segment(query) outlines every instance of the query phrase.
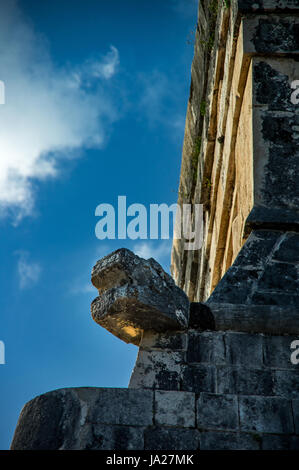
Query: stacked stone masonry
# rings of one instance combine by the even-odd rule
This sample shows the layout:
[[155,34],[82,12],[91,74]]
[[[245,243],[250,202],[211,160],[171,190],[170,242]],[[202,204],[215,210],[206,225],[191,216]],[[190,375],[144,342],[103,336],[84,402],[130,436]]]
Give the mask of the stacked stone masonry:
[[143,339],[129,389],[108,389],[90,388],[62,389],[40,396],[26,404],[22,412],[12,445],[12,449],[97,449],[132,450],[148,449],[153,450],[240,449],[299,449],[299,370],[290,361],[290,344],[295,337],[244,333],[188,330],[166,334],[148,332]]
[[[299,184],[298,180],[299,162],[298,140],[299,106],[290,99],[293,91],[292,85],[299,77],[299,6],[297,1],[270,1],[259,2],[231,1],[231,8],[220,8],[216,19],[212,5],[216,2],[200,2],[194,57],[191,76],[191,89],[187,112],[178,203],[204,204],[203,249],[195,251],[185,251],[183,240],[175,240],[172,253],[172,275],[177,283],[193,301],[206,301],[227,270],[233,263],[252,229],[258,227],[288,227],[298,231]],[[214,48],[208,47],[211,37],[215,37]]]
[[299,0],[233,0],[229,2],[200,0],[183,150],[178,203],[202,203],[204,207],[204,233],[202,250],[186,251],[179,239],[174,241],[172,253],[172,275],[177,285],[154,260],[142,260],[127,250],[118,250],[97,263],[92,272],[92,281],[100,294],[92,304],[92,315],[95,321],[124,341],[139,345],[138,357],[127,389],[87,387],[56,390],[35,398],[23,407],[14,435],[11,449],[210,450],[299,450],[299,363],[290,360],[294,343],[299,348],[299,149],[299,105],[291,101],[293,81],[299,80]]

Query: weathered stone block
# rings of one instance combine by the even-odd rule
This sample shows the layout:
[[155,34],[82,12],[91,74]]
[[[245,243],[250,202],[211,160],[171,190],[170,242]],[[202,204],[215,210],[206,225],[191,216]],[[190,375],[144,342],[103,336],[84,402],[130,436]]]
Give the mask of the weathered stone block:
[[160,390],[179,390],[180,388],[180,374],[176,372],[165,370],[159,370],[156,374],[155,378],[154,387],[155,389]]
[[236,395],[225,395],[217,394],[201,393],[197,403],[197,427],[201,429],[234,430],[238,428],[238,404]]
[[274,435],[263,435],[262,438],[262,450],[299,450],[299,436]]
[[144,446],[144,428],[141,427],[125,426],[94,424],[90,424],[88,428],[88,433],[83,442],[81,440],[78,450],[143,450]]
[[254,206],[246,220],[246,230],[272,226],[274,230],[279,230],[283,227],[287,230],[291,231],[293,230],[297,230],[299,223],[299,215],[297,211],[289,208],[284,207],[284,208],[265,206]]
[[284,397],[289,398],[299,398],[299,370],[297,365],[297,369],[289,370],[276,370],[274,373],[274,389],[275,395]]
[[288,434],[292,434],[294,430],[291,406],[290,401],[283,398],[273,397],[249,396],[239,396],[240,424],[242,430],[247,431],[269,433]]
[[298,434],[299,436],[299,399],[295,399],[293,400],[292,401],[292,405],[294,420],[295,430],[296,434]]
[[94,320],[109,331],[127,342],[131,342],[138,345],[140,341],[143,330],[152,330],[162,332],[169,330],[179,330],[187,327],[189,318],[189,300],[185,293],[175,285],[173,280],[154,259],[145,260],[135,255],[130,250],[120,249],[98,261],[92,272],[92,282],[99,290],[100,296],[95,299],[91,305],[92,316]]
[[223,338],[223,334],[219,332],[196,332],[190,331],[188,337],[187,362],[190,363],[200,363],[221,364],[226,363],[225,354],[225,346]]
[[273,259],[275,260],[293,263],[299,263],[299,251],[298,247],[299,245],[299,234],[292,232],[287,232],[283,238],[273,255]]
[[239,12],[250,13],[254,13],[263,11],[270,12],[286,12],[293,11],[295,12],[299,10],[299,6],[297,0],[254,0],[256,1],[250,0],[237,0]]
[[[153,425],[153,392],[144,390],[112,389],[113,388],[104,389],[93,387],[81,387],[79,388],[61,389],[46,393],[28,402],[22,410],[12,443],[11,449],[37,450],[44,449],[48,450],[101,448],[114,449],[114,438],[123,436],[119,445],[122,449],[133,446],[140,449],[143,430],[142,426]],[[124,436],[124,429],[120,425],[141,427],[141,432],[135,431],[127,432],[127,441]],[[104,431],[108,434],[103,438]],[[131,434],[132,442],[128,441]],[[108,437],[112,441],[108,443]]]
[[200,450],[212,450],[210,451],[219,450],[259,450],[260,446],[259,444],[259,440],[254,438],[251,434],[231,432],[213,432],[200,432]]
[[74,430],[76,427],[80,414],[81,407],[80,402],[72,389],[62,389],[46,393],[37,397],[26,403],[21,412],[13,438],[11,446],[11,450],[57,450],[63,447],[72,448],[75,442]]
[[230,394],[239,394],[266,395],[274,395],[273,391],[274,383],[271,369],[252,369],[241,367],[235,367],[223,366],[217,368],[217,393]]
[[257,367],[262,366],[263,362],[263,336],[256,334],[252,334],[232,332],[226,332],[225,336],[226,354],[227,362],[233,365],[241,365],[249,367]]
[[86,410],[86,422],[106,424],[141,426],[150,425],[153,423],[153,393],[148,390],[137,390],[117,388],[100,388],[84,387],[75,389],[78,397],[83,404]]
[[199,443],[199,434],[196,429],[176,428],[170,428],[162,427],[164,428],[154,427],[155,428],[150,428],[145,431],[145,450],[172,450],[176,451],[183,450],[194,450],[198,449]]
[[268,367],[274,367],[292,369],[296,369],[297,366],[291,363],[291,353],[292,351],[290,347],[292,342],[298,339],[298,336],[268,336],[268,335],[264,337],[264,365]]
[[161,350],[182,351],[186,351],[187,347],[187,333],[177,332],[168,331],[167,333],[156,333],[152,331],[145,331],[142,337],[140,345],[141,349],[150,351],[155,350]]
[[231,267],[217,285],[207,302],[209,306],[210,302],[216,303],[219,302],[224,303],[241,304],[247,303],[247,299],[251,290],[256,283],[257,280],[260,273],[260,271],[256,270],[245,270],[241,268]]
[[294,54],[299,52],[299,18],[295,16],[273,16],[257,15],[253,17],[248,17],[243,20],[244,44],[244,53],[255,54],[255,53],[267,55],[280,54]]
[[266,230],[253,230],[250,234],[243,247],[234,262],[233,267],[241,267],[244,269],[257,269],[261,270],[264,268],[265,262],[272,250],[274,246],[278,241],[281,236],[283,236],[283,232],[277,232]]
[[[295,305],[292,308],[292,300],[296,300],[295,296],[284,294],[267,293],[261,294],[257,293],[252,296],[251,301],[257,305],[214,303],[209,304],[215,318],[216,330],[255,333],[264,333],[274,335],[290,335],[299,334],[299,321],[298,310]],[[281,299],[282,305],[273,305],[275,300],[275,295],[285,296]],[[264,305],[270,302],[272,302],[272,305]]]
[[181,385],[181,389],[185,391],[191,391],[196,393],[207,392],[212,393],[216,393],[216,370],[215,366],[207,365],[189,365],[187,366],[183,366],[182,370]]
[[253,137],[254,182],[254,206],[264,206],[272,209],[281,209],[277,214],[276,224],[282,224],[285,219],[285,210],[297,211],[299,200],[299,189],[297,177],[299,165],[299,157],[297,141],[298,135],[298,116],[296,112],[296,105],[291,98],[293,90],[290,85],[297,79],[298,69],[297,63],[289,58],[270,59],[266,58],[253,58],[253,74],[254,78],[253,101]]
[[[293,334],[298,332],[298,315],[295,316],[295,313],[298,312],[299,304],[299,296],[295,292],[291,294],[285,293],[279,293],[274,291],[270,292],[266,292],[257,290],[253,294],[251,300],[252,303],[258,305],[267,305],[271,306],[284,307],[284,308],[280,310],[289,310],[291,315],[289,316],[294,319],[295,325],[290,324],[287,326],[286,322],[281,317],[280,321],[280,325],[284,324],[284,327],[280,326],[279,330],[277,330],[277,333],[284,334]],[[293,306],[293,309],[289,308]]]
[[172,279],[153,258],[145,260],[136,255],[130,250],[123,248],[115,251],[99,260],[92,269],[91,278],[92,283],[100,292],[115,287],[120,287],[127,284],[133,284],[137,283],[141,285],[148,284],[149,279],[158,275],[166,282],[170,282],[171,284]]
[[184,353],[176,351],[147,351],[139,350],[137,359],[130,381],[129,388],[148,388],[152,389],[157,388],[178,390],[180,378],[182,364],[184,363]]
[[298,268],[294,265],[287,263],[279,262],[267,264],[264,272],[260,278],[257,284],[257,290],[274,291],[276,294],[282,291],[286,293],[292,293],[297,295],[299,288],[299,283]]
[[188,392],[164,391],[155,391],[155,423],[158,425],[172,426],[187,427],[195,427],[195,394]]

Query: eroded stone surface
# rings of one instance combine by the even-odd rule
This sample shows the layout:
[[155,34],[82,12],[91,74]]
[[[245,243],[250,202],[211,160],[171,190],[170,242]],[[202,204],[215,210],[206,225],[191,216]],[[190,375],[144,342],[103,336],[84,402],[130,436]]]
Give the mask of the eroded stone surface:
[[[211,307],[212,303],[225,304],[236,304],[243,305],[242,312],[245,305],[252,306],[260,306],[260,316],[254,320],[254,311],[252,317],[252,328],[256,330],[258,324],[263,321],[265,332],[270,330],[272,321],[272,331],[277,333],[286,327],[286,333],[297,332],[298,324],[298,313],[299,300],[298,296],[299,282],[299,267],[297,257],[294,252],[299,245],[298,242],[299,238],[297,233],[293,232],[254,230],[251,234],[237,257],[235,262],[217,285],[207,302],[212,311],[215,318],[215,313]],[[293,316],[293,320],[288,331],[287,324],[280,316],[280,312],[271,311],[270,306],[284,307],[282,314],[285,318],[289,314]],[[244,325],[247,315],[246,310],[240,318]],[[233,306],[230,313],[234,312]]]
[[156,284],[156,289],[160,288],[165,282],[164,286],[174,284],[173,280],[153,258],[146,260],[136,255],[129,249],[121,248],[99,260],[92,269],[91,280],[94,286],[101,292],[108,289],[122,286],[126,284],[133,285],[143,285]]
[[244,49],[246,53],[261,53],[265,54],[280,53],[298,53],[299,49],[299,18],[295,16],[284,16],[282,17],[278,16],[257,15],[252,17],[247,17],[244,21]]
[[133,390],[114,388],[78,387],[80,388],[58,389],[36,397],[25,405],[20,416],[11,446],[11,450],[28,450],[105,449],[138,449],[143,448],[143,436],[144,428],[153,425],[153,391]]
[[298,11],[299,9],[298,0],[237,0],[237,5],[240,12],[245,12],[254,13],[263,11],[270,12],[281,12]]
[[267,433],[287,434],[291,434],[294,432],[294,428],[290,400],[279,397],[244,396],[240,398],[239,406],[240,414],[240,426],[242,430],[251,431],[255,431]]
[[188,392],[164,391],[155,391],[155,421],[157,425],[190,427],[195,427],[195,394]]
[[[207,62],[202,48],[209,28],[199,17],[199,32],[196,36],[195,53],[192,69],[190,97],[187,112],[178,203],[202,203],[204,207],[204,223],[203,246],[199,253],[184,252],[183,244],[178,240],[174,241],[172,253],[172,273],[178,285],[186,291],[191,301],[206,301],[234,261],[252,229],[298,230],[299,185],[297,176],[299,169],[298,140],[298,105],[295,99],[294,88],[299,76],[299,70],[297,57],[299,49],[299,4],[297,0],[260,0],[256,1],[237,0],[230,2],[229,19],[227,9],[218,14],[215,32],[215,44],[210,53],[209,69],[205,97],[203,91]],[[259,290],[253,297],[259,305],[271,303],[270,294]],[[296,299],[274,294],[272,301],[274,305],[281,305],[291,300],[291,304],[298,307]],[[243,273],[239,270],[233,277],[237,284],[245,285]],[[254,273],[248,273],[248,292],[255,284]],[[247,295],[243,288],[238,299],[232,299],[233,303],[245,301]],[[205,106],[204,116],[199,113],[202,102]],[[229,296],[234,297],[236,284]],[[216,302],[224,302],[219,297]]]
[[96,322],[124,341],[139,345],[143,331],[151,330],[159,332],[184,329],[188,326],[189,314],[189,301],[185,293],[177,287],[172,279],[153,258],[146,260],[139,257],[127,249],[120,249],[98,261],[92,271],[92,283],[98,288],[100,295],[91,304],[92,317]]

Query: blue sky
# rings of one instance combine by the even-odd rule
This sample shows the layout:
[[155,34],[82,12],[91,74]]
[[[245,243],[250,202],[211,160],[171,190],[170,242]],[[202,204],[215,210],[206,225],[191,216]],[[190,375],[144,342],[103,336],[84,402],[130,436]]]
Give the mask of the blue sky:
[[120,247],[128,247],[145,258],[153,256],[169,271],[171,240],[98,240],[95,235],[95,209],[99,203],[109,203],[117,207],[117,195],[126,195],[128,204],[176,203],[177,197],[185,116],[190,84],[190,70],[193,54],[192,35],[196,22],[197,1],[191,0],[59,0],[2,0],[0,7],[0,80],[4,80],[6,104],[0,106],[0,312],[0,339],[5,345],[5,364],[0,365],[0,450],[9,447],[21,408],[27,401],[40,394],[56,388],[78,386],[127,387],[138,349],[121,341],[93,322],[89,305],[98,292],[90,285],[90,272],[97,259]]

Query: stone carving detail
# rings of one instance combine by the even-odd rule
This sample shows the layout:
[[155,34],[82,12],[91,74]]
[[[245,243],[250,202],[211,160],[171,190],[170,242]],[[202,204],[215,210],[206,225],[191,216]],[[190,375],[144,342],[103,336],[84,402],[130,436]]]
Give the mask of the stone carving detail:
[[153,330],[159,332],[170,330],[179,330],[187,327],[189,318],[189,300],[185,293],[175,285],[174,281],[153,258],[146,260],[139,257],[129,250],[124,248],[116,251],[98,261],[92,271],[91,279],[93,284],[99,291],[99,295],[92,303],[91,308],[93,320],[124,341],[139,345],[144,330]]

